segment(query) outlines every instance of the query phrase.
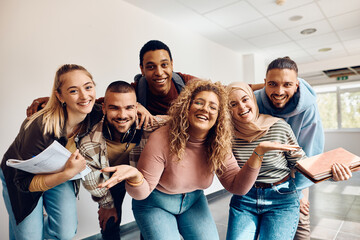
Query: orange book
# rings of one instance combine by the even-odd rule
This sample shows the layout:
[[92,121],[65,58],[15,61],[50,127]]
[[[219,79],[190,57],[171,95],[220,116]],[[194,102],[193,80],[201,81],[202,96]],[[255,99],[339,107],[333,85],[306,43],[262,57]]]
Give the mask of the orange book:
[[328,179],[332,176],[331,168],[334,163],[341,163],[349,167],[351,171],[355,171],[360,170],[360,157],[342,148],[337,148],[327,152],[311,157],[301,160],[297,162],[296,167],[299,171],[315,183],[321,181]]

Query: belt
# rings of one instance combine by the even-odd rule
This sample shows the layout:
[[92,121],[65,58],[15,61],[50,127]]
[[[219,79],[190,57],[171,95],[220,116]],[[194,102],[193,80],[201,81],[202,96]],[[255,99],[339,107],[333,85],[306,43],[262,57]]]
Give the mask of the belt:
[[278,181],[273,183],[269,183],[255,182],[253,186],[253,187],[258,188],[272,188],[270,187],[278,185],[286,181],[290,178],[290,175],[288,175],[286,176],[282,179]]

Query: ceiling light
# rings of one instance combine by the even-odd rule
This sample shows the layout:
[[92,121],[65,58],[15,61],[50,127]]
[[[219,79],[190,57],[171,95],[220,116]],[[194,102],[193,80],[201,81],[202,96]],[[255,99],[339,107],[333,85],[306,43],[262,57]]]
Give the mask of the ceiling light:
[[332,48],[322,48],[317,50],[319,51],[317,52],[327,52],[332,50]]
[[285,0],[276,0],[276,4],[278,5],[282,5],[287,1]]
[[303,17],[304,16],[296,15],[289,18],[290,21],[298,21],[302,19]]
[[304,35],[308,35],[313,33],[317,31],[317,29],[313,28],[307,28],[309,29],[305,29],[300,32],[300,33]]

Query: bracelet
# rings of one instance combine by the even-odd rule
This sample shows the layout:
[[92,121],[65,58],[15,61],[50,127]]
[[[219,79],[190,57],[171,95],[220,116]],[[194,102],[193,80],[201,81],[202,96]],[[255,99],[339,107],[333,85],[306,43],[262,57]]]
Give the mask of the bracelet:
[[256,152],[255,150],[255,148],[253,152],[258,156],[261,161],[262,159],[263,156],[264,158],[264,154],[261,155]]
[[135,187],[139,186],[144,182],[144,178],[142,174],[140,173],[142,175],[142,179],[140,181],[136,182],[132,182],[128,180],[126,180],[126,183],[133,187]]

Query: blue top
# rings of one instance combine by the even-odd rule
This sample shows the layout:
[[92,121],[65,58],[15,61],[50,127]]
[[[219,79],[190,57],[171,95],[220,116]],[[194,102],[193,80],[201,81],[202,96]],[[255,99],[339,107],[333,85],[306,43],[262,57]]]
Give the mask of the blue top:
[[[260,113],[267,114],[284,119],[291,127],[296,137],[299,144],[303,149],[308,157],[322,153],[324,148],[324,134],[316,99],[316,94],[309,84],[304,80],[298,77],[299,83],[298,90],[282,110],[273,107],[270,100],[267,96],[264,88],[255,92],[255,94]],[[299,190],[308,187],[313,184],[313,183],[301,174],[297,172],[295,182]]]

